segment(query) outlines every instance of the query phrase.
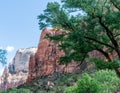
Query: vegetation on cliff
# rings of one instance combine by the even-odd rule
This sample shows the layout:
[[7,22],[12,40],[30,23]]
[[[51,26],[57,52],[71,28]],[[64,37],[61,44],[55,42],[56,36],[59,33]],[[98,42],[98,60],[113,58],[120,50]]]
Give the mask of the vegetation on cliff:
[[53,75],[43,76],[37,78],[31,82],[27,84],[22,85],[18,87],[15,89],[11,89],[4,91],[0,92],[1,93],[118,93],[116,92],[120,91],[120,80],[117,76],[115,72],[116,71],[110,70],[102,70],[94,72],[87,71],[86,73],[80,74],[76,73],[66,74],[54,73]]

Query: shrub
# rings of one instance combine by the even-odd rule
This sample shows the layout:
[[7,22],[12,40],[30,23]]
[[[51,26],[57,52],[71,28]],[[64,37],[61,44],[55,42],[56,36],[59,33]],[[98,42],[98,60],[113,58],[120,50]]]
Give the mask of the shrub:
[[116,71],[110,70],[109,70],[105,69],[107,70],[102,70],[98,71],[93,74],[89,75],[90,74],[83,74],[80,80],[78,81],[76,86],[73,86],[66,89],[64,93],[114,93],[115,91],[120,89],[120,80],[117,76],[115,72]]
[[106,69],[107,70],[101,70],[97,72],[93,75],[93,78],[97,80],[101,86],[101,90],[104,91],[101,93],[113,93],[115,91],[120,89],[120,80],[117,76],[115,71],[114,70],[110,70]]
[[68,87],[65,91],[64,93],[78,93],[78,87],[76,86],[71,86],[73,87]]
[[81,77],[83,78],[78,81],[76,86],[70,87],[64,91],[66,92],[64,93],[99,93],[100,89],[100,87],[98,83],[100,83],[98,81],[92,78],[87,74],[85,74]]
[[2,91],[0,93],[34,93],[32,92],[28,89],[23,88],[17,89],[18,88],[13,88],[8,90]]

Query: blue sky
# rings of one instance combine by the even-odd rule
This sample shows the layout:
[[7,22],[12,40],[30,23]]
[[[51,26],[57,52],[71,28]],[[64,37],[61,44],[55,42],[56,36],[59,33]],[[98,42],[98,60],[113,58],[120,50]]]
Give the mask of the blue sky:
[[[61,0],[1,0],[0,3],[0,48],[7,49],[8,51],[8,56],[7,54],[8,60],[9,63],[12,57],[13,58],[16,52],[19,48],[26,48],[33,47],[37,47],[40,36],[41,31],[39,29],[38,21],[37,16],[42,13],[43,13],[44,8],[45,9],[48,2],[59,1]],[[2,69],[1,65],[0,64],[0,69]],[[1,70],[0,70],[1,73],[3,71]]]

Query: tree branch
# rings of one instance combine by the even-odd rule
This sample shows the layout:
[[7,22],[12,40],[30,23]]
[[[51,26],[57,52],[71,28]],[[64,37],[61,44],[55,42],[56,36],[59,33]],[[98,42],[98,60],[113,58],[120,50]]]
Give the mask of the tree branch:
[[114,35],[114,37],[116,37],[120,36],[120,32],[119,34]]
[[85,36],[85,38],[96,42],[100,44],[104,45],[113,49],[114,49],[114,47],[110,45],[105,43],[93,38]]
[[85,54],[84,54],[82,59],[80,63],[80,64],[77,65],[77,67],[81,66],[83,63],[86,57],[87,53]]
[[115,39],[114,35],[113,34],[109,29],[102,21],[102,17],[99,17],[98,15],[100,25],[105,29],[107,35],[114,46],[114,49],[118,55],[118,56],[120,60],[120,51],[118,43]]
[[103,54],[110,63],[111,59],[108,53],[102,50],[103,49],[98,49],[97,47],[96,51],[97,50]]
[[117,8],[119,11],[120,9],[112,0],[111,2],[115,8]]
[[99,17],[98,15],[100,25],[105,29],[106,33],[114,46],[114,47],[118,47],[118,44],[114,38],[113,33],[109,30],[107,26],[105,26],[105,25],[102,21],[102,17]]

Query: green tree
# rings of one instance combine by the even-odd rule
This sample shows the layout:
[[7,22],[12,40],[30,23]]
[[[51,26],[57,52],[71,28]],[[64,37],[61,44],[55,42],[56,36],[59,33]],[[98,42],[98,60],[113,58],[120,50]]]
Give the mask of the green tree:
[[7,51],[2,49],[0,49],[0,64],[1,62],[4,66],[7,62],[6,58],[7,59],[6,57]]
[[62,0],[61,6],[59,3],[55,2],[48,3],[47,7],[44,11],[44,13],[39,15],[38,17],[39,21],[40,29],[42,29],[49,26],[56,28],[62,29],[64,30],[62,34],[61,35],[53,36],[54,37],[49,36],[51,39],[58,42],[60,48],[64,51],[66,55],[60,58],[60,63],[66,63],[66,64],[72,60],[74,60],[82,63],[85,58],[88,57],[88,52],[95,50],[96,50],[102,53],[108,60],[109,61],[111,61],[110,55],[114,53],[117,54],[117,58],[120,59],[120,18],[119,20],[120,12],[120,1],[118,0],[71,0]]
[[65,91],[64,93],[114,93],[118,91],[120,91],[120,80],[117,76],[115,72],[116,71],[110,70],[105,69],[107,70],[102,70],[96,71],[94,74],[93,72],[91,76],[91,74],[84,73],[78,81],[76,85],[74,86],[68,87]]

